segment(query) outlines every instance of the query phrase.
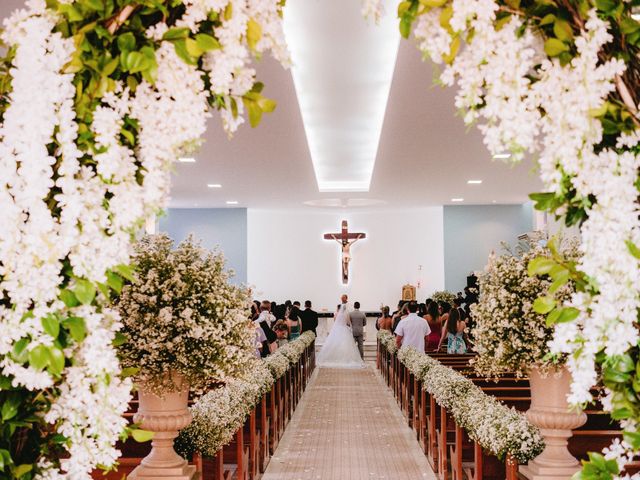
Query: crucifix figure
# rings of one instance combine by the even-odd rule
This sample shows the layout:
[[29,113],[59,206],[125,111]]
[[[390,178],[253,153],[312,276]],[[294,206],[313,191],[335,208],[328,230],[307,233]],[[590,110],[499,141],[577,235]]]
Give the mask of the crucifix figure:
[[357,240],[366,238],[366,234],[362,233],[354,233],[348,232],[347,220],[342,220],[342,231],[339,233],[329,233],[324,235],[324,239],[337,241],[341,245],[342,255],[342,283],[346,285],[349,279],[349,265],[351,258],[350,248]]

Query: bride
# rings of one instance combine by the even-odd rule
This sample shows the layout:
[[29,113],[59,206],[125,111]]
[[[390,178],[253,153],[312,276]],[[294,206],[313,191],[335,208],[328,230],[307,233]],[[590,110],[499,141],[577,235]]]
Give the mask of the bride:
[[325,340],[322,348],[317,357],[317,363],[319,366],[332,368],[362,368],[364,364],[361,358],[353,336],[348,312],[346,307],[346,303],[342,303],[338,307],[334,317],[335,321],[329,334]]

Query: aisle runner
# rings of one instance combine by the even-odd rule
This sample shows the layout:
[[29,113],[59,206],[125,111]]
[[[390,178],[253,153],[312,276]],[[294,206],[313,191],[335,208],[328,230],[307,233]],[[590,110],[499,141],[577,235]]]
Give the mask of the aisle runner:
[[401,413],[391,394],[371,367],[361,370],[318,369],[315,374],[262,479],[267,480],[369,480],[373,479],[402,480],[436,479],[410,429],[406,426]]

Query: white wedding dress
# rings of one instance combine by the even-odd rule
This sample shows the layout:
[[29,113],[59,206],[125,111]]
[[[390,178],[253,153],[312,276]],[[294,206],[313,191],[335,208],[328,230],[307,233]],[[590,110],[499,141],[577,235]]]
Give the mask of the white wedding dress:
[[331,330],[324,342],[322,348],[317,357],[317,364],[322,367],[333,368],[360,368],[365,365],[361,358],[350,327],[347,323],[348,316],[342,306],[340,310],[337,314]]

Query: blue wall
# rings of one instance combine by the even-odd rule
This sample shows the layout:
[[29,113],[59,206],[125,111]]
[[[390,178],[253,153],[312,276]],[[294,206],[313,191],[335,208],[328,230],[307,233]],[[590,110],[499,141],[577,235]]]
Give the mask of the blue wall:
[[470,272],[483,269],[492,250],[499,254],[501,250],[501,242],[506,242],[512,245],[516,244],[518,235],[532,230],[533,214],[531,204],[522,205],[456,206],[445,206],[443,215],[444,231],[445,288],[454,292],[461,291],[466,285],[466,278]]
[[166,215],[160,218],[159,231],[168,233],[174,241],[180,242],[192,232],[196,239],[201,241],[203,246],[210,249],[219,246],[225,255],[227,266],[237,272],[233,280],[236,283],[247,283],[247,210],[243,208],[205,209],[192,209],[168,209]]

